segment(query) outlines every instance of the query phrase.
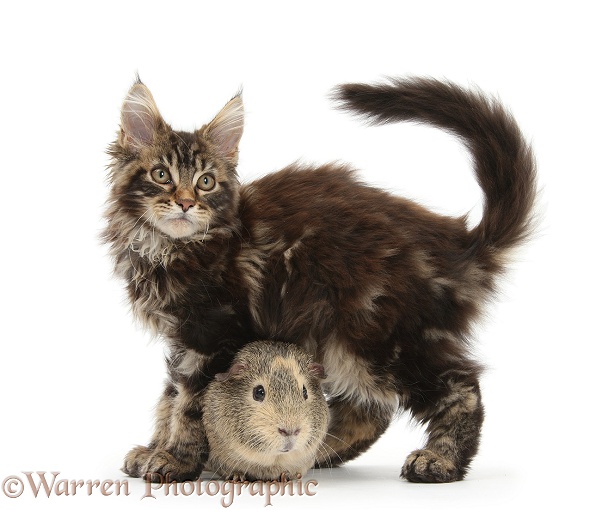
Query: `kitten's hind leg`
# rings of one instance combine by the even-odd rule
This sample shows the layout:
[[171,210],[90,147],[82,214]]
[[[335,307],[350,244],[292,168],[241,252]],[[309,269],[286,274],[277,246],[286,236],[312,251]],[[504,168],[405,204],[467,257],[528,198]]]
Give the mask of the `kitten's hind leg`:
[[445,388],[440,397],[425,409],[424,394],[419,402],[415,400],[408,403],[421,421],[428,421],[427,430],[428,438],[424,448],[413,452],[408,457],[401,471],[401,476],[412,482],[449,482],[463,479],[470,463],[477,451],[484,414],[478,382],[475,378],[449,375],[445,380]]
[[390,407],[373,402],[365,403],[360,403],[347,399],[336,397],[329,400],[330,421],[327,435],[323,442],[316,460],[315,467],[320,468],[328,468],[337,466],[356,457],[367,450],[382,434],[387,428],[395,411]]

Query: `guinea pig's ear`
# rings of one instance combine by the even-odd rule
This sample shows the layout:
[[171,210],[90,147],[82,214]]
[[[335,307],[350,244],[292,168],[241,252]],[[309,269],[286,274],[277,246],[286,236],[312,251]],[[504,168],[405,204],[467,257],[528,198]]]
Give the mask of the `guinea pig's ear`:
[[325,379],[326,377],[325,371],[323,365],[313,362],[308,364],[308,369],[310,373],[316,377],[321,379]]
[[215,379],[219,382],[223,382],[228,380],[233,377],[236,377],[242,373],[247,369],[247,365],[243,363],[237,362],[239,363],[234,363],[226,373],[219,373],[215,375]]

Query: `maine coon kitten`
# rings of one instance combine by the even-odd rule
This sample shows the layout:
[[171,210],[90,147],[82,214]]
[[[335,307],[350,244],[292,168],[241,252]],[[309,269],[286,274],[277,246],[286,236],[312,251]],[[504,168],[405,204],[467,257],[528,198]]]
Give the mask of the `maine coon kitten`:
[[428,438],[424,447],[409,454],[400,475],[413,482],[445,482],[463,479],[478,446],[483,410],[479,388],[480,365],[470,356],[468,334],[481,308],[494,291],[494,279],[504,269],[504,256],[528,235],[535,192],[535,161],[513,118],[496,101],[450,83],[427,79],[403,79],[380,85],[343,85],[336,90],[340,105],[377,123],[410,120],[435,125],[459,136],[472,153],[476,177],[486,196],[481,224],[469,230],[464,219],[437,215],[413,202],[360,183],[349,168],[335,163],[313,168],[294,165],[241,187],[236,174],[238,146],[243,130],[243,105],[240,95],[233,98],[211,122],[193,133],[173,131],[161,116],[147,87],[137,80],[124,101],[119,136],[110,148],[110,194],[105,235],[115,261],[115,272],[125,279],[135,316],[167,341],[170,353],[167,363],[170,378],[158,405],[155,432],[148,447],[135,447],[125,458],[124,471],[132,476],[169,476],[175,481],[199,477],[208,455],[199,396],[214,374],[225,371],[237,349],[258,337],[298,343],[326,367],[331,417],[328,438],[315,465],[332,466],[353,458],[370,447],[385,430],[398,408],[404,408],[427,427]]

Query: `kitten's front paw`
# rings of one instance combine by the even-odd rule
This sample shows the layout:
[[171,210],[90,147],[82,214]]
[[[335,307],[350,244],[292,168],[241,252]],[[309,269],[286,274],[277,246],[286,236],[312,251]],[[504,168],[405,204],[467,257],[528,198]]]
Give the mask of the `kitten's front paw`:
[[132,477],[141,477],[146,473],[145,466],[153,452],[154,451],[144,446],[137,446],[129,451],[124,460],[124,464],[122,468],[123,472]]
[[143,446],[137,446],[130,451],[126,456],[122,470],[130,476],[143,478],[148,481],[155,483],[163,483],[167,481],[173,481],[180,482],[196,479],[202,470],[196,469],[184,462],[179,461],[167,451],[158,449],[154,450]]
[[428,449],[413,451],[406,460],[401,472],[401,476],[411,482],[428,483],[442,483],[456,481],[461,479],[457,469],[454,463],[438,454]]

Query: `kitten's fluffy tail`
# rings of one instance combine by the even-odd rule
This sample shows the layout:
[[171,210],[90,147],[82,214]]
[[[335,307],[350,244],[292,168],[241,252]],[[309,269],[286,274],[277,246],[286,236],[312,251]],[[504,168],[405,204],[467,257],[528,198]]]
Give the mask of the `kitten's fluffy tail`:
[[414,121],[432,125],[446,130],[461,138],[472,154],[477,179],[485,195],[483,217],[480,223],[471,233],[474,237],[472,245],[473,255],[484,250],[510,248],[525,240],[531,232],[533,223],[532,211],[536,194],[536,170],[534,157],[516,122],[509,112],[497,101],[478,91],[467,90],[452,83],[424,78],[398,79],[386,84],[376,85],[352,84],[342,85],[335,90],[334,97],[343,108],[364,116],[374,123],[379,124],[395,121]]

